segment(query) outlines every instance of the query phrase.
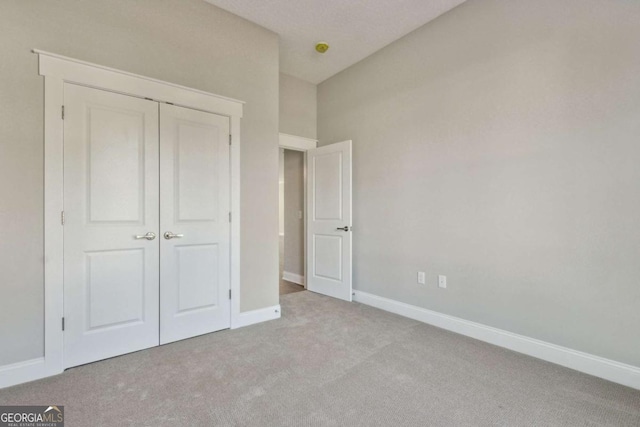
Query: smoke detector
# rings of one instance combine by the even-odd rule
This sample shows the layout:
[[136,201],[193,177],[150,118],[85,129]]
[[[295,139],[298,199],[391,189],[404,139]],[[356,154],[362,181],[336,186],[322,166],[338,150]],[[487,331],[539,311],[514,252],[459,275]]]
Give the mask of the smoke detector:
[[323,53],[325,53],[329,48],[329,44],[325,42],[318,42],[315,47],[316,51],[322,54]]

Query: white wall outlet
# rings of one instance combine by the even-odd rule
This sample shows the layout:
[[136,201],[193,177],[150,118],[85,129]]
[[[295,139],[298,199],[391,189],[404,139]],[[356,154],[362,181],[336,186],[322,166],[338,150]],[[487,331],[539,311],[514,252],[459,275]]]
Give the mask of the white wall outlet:
[[303,218],[303,213],[302,211],[298,211],[298,218],[301,219]]
[[446,276],[442,275],[439,275],[438,278],[438,286],[441,288],[447,288],[447,281]]
[[418,272],[417,275],[417,280],[418,284],[425,284],[426,282],[426,276],[425,272]]

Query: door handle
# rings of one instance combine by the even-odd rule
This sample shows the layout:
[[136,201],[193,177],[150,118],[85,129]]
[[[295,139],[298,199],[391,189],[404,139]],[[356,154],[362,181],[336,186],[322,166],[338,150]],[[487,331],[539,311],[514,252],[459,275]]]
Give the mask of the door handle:
[[339,227],[335,230],[341,230],[347,232],[351,229],[350,228],[349,226],[344,226],[346,227]]
[[137,235],[136,234],[135,239],[145,239],[150,241],[155,239],[156,238],[156,234],[152,232],[149,232],[144,235]]
[[164,233],[164,238],[168,240],[175,238],[181,238],[185,236],[182,234],[174,234],[173,232],[169,231],[168,231]]

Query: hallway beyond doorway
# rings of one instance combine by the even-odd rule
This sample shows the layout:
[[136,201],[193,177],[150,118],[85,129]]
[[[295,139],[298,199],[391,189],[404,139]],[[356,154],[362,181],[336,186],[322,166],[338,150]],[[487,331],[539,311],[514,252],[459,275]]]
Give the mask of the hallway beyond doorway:
[[279,294],[282,295],[296,292],[305,291],[304,287],[295,283],[287,281],[283,279],[284,265],[284,236],[280,236],[279,241]]

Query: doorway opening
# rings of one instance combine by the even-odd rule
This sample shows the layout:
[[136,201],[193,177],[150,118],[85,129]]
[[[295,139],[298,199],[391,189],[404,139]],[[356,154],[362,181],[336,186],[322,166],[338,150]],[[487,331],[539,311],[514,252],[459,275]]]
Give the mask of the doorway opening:
[[352,302],[353,291],[352,283],[352,140],[347,140],[326,145],[318,149],[316,140],[280,133],[280,250],[280,295],[300,291],[304,289]]
[[305,243],[304,236],[305,232],[304,213],[305,205],[304,152],[280,148],[279,157],[279,277],[279,291],[280,295],[303,291],[305,283],[304,273],[305,269]]

